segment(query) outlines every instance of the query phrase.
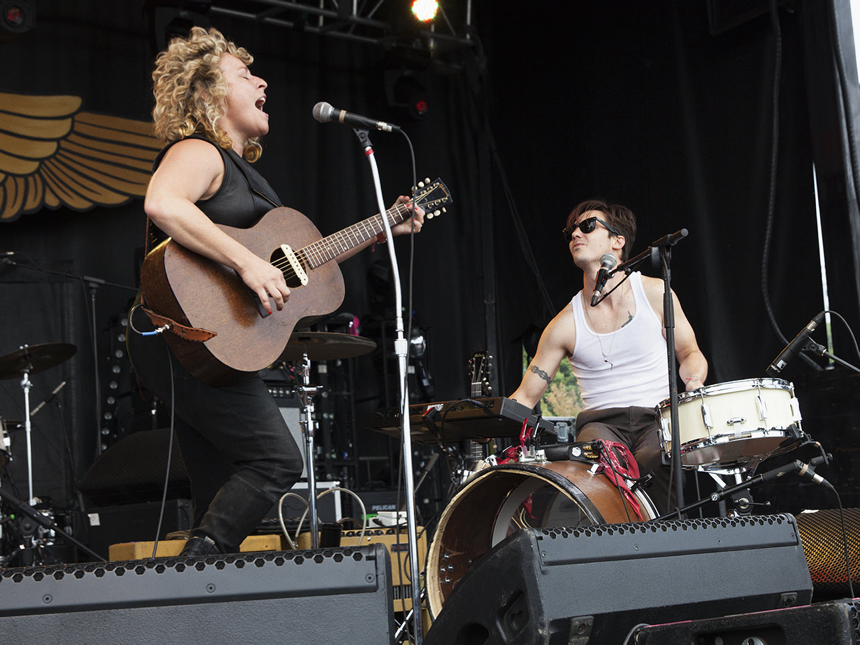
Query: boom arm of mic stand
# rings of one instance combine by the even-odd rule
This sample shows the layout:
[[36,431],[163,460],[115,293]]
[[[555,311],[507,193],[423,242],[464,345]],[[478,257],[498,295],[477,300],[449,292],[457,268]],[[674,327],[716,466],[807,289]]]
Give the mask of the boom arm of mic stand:
[[790,463],[768,472],[759,474],[744,482],[717,490],[708,497],[701,499],[674,512],[658,517],[653,521],[661,521],[676,518],[680,515],[696,509],[709,503],[716,503],[722,501],[736,492],[757,487],[780,476],[799,472],[805,466],[814,466],[829,463],[830,455],[812,459],[809,464],[805,464],[799,460]]
[[860,368],[857,367],[830,353],[825,347],[810,339],[808,339],[807,344],[803,347],[803,351],[807,351],[826,357],[853,372],[860,374]]

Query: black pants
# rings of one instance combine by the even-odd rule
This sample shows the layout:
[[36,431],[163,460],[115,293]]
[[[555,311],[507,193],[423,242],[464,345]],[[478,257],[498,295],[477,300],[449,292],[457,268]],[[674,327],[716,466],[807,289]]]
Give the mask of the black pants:
[[[162,400],[168,408],[173,405],[175,434],[190,478],[194,507],[194,534],[209,536],[223,553],[238,552],[241,543],[285,492],[300,478],[303,467],[302,455],[288,428],[278,407],[261,378],[255,374],[246,376],[237,384],[217,387],[201,382],[187,371],[169,352],[166,342],[161,336],[144,337],[130,329],[127,334],[129,354],[138,377],[144,386]],[[152,326],[143,311],[135,309],[133,323],[137,330],[151,330]],[[171,365],[173,375],[171,396]]]
[[640,477],[650,473],[653,477],[652,485],[645,491],[661,516],[674,506],[675,495],[674,490],[670,485],[670,468],[662,464],[662,453],[659,436],[659,426],[654,408],[631,407],[583,411],[576,417],[576,441],[588,442],[598,439],[618,442],[628,447],[634,456],[640,469]]

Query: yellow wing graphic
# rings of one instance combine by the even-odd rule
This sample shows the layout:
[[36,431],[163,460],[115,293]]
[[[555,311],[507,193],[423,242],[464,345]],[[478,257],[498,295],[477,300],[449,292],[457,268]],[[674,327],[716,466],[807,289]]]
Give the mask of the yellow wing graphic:
[[83,211],[98,205],[120,205],[135,197],[143,197],[150,178],[152,161],[161,147],[153,135],[153,129],[150,123],[80,111],[82,99],[74,96],[34,96],[0,93],[0,221],[8,222],[16,219],[23,213],[35,211],[44,206],[54,209],[64,206]]

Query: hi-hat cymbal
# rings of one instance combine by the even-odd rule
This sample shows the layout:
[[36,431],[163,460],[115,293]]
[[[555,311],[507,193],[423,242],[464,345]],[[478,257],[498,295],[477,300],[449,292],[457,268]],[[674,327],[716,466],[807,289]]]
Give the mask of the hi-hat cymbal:
[[64,362],[73,356],[77,351],[75,345],[64,343],[46,343],[30,346],[25,345],[18,350],[0,357],[0,380],[22,377],[25,373],[32,374],[51,368]]
[[342,333],[324,332],[294,332],[291,337],[285,349],[279,359],[286,361],[302,361],[305,353],[311,361],[322,361],[353,358],[367,354],[373,351],[377,346],[375,342],[367,338]]

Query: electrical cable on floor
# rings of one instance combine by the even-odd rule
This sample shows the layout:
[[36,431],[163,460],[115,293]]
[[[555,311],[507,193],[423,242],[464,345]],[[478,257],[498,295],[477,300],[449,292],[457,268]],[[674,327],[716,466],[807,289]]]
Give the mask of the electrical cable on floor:
[[165,511],[171,465],[174,436],[175,407],[174,402],[175,395],[172,356],[170,349],[165,343],[168,359],[168,365],[170,377],[170,426],[167,461],[161,505],[159,512],[157,528],[153,545],[152,558],[156,558],[158,545]]

